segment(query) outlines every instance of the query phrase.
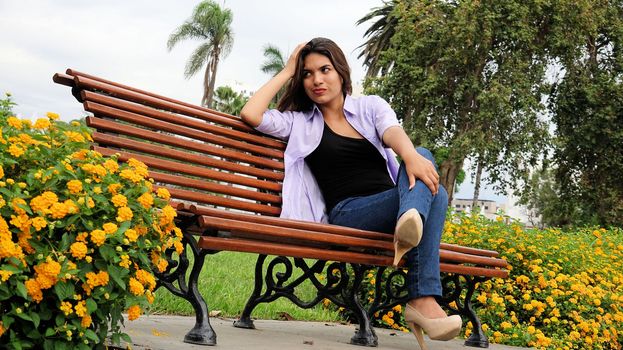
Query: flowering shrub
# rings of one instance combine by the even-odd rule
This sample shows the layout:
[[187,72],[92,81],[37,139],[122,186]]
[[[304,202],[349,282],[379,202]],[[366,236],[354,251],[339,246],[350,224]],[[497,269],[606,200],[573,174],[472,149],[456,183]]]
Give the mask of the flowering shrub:
[[41,348],[46,349],[82,349],[103,348],[105,339],[110,335],[114,344],[130,338],[121,332],[122,313],[127,311],[129,320],[135,320],[153,300],[156,283],[151,267],[164,271],[168,262],[160,253],[172,247],[182,252],[181,232],[174,224],[175,211],[167,204],[169,193],[161,188],[153,195],[151,182],[146,179],[147,167],[135,159],[123,164],[88,149],[89,129],[81,122],[66,123],[57,121],[58,115],[52,113],[35,121],[21,120],[11,115],[12,103],[8,94],[0,106],[0,345],[13,349]]
[[[583,228],[567,231],[556,229],[527,229],[505,217],[493,221],[480,216],[467,216],[460,214],[452,214],[446,223],[443,238],[445,242],[498,251],[511,265],[509,279],[494,279],[481,283],[473,302],[486,334],[491,342],[542,349],[621,349],[623,342],[623,230],[619,228]],[[401,307],[397,307],[387,313],[377,315],[376,325],[406,331]],[[371,302],[374,295],[375,274],[370,274],[364,279],[365,293],[370,298],[361,298],[363,305]],[[466,338],[471,334],[473,326],[469,322],[463,334]]]

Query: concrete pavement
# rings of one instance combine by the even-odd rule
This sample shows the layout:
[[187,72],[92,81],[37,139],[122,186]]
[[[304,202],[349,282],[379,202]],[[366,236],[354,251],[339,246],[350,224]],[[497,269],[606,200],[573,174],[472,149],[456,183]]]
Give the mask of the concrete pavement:
[[[254,320],[256,330],[241,329],[233,327],[233,320],[229,319],[211,318],[211,323],[217,335],[217,347],[201,346],[183,343],[183,338],[186,333],[194,324],[194,317],[174,316],[162,316],[153,315],[142,317],[135,321],[126,321],[125,332],[131,336],[133,341],[132,350],[167,350],[171,349],[180,350],[200,349],[207,350],[237,350],[242,349],[277,350],[363,350],[363,347],[352,345],[348,343],[355,330],[355,326],[321,322],[284,321],[266,320]],[[379,343],[378,350],[410,350],[419,349],[416,340],[412,334],[376,328]],[[426,340],[430,350],[467,349],[478,349],[464,346],[462,338],[446,342]],[[522,348],[491,344],[489,350],[517,350]]]

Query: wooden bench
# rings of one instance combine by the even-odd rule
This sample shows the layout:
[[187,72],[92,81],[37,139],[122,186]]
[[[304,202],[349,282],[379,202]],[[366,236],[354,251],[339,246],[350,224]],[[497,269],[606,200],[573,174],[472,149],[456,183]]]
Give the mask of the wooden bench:
[[[239,251],[259,254],[255,271],[255,288],[235,327],[254,328],[250,314],[257,304],[285,297],[302,307],[309,308],[326,299],[353,312],[359,326],[350,343],[376,347],[377,341],[371,322],[377,314],[407,301],[404,269],[387,270],[393,261],[392,235],[337,226],[283,219],[279,218],[284,165],[283,158],[286,143],[258,133],[235,116],[196,106],[68,69],[65,74],[55,74],[53,81],[72,87],[72,93],[92,115],[85,120],[93,130],[94,150],[108,156],[118,154],[122,162],[134,157],[149,166],[149,175],[158,185],[168,188],[178,214],[177,224],[183,231],[187,249],[181,257],[167,251],[170,263],[166,273],[157,274],[158,284],[190,302],[196,311],[196,325],[184,338],[185,342],[209,345],[216,345],[216,336],[209,323],[207,305],[196,286],[206,255],[222,251]],[[440,303],[473,324],[474,330],[465,345],[488,347],[488,339],[482,332],[480,322],[472,308],[471,302],[477,283],[490,278],[507,278],[507,262],[498,258],[497,252],[441,243],[440,253],[443,293]],[[375,293],[372,301],[365,309],[359,301],[362,281],[370,272],[376,276]],[[295,287],[308,280],[317,288],[317,295],[311,300],[303,300],[295,295]],[[299,277],[293,275],[293,267],[303,270]]]

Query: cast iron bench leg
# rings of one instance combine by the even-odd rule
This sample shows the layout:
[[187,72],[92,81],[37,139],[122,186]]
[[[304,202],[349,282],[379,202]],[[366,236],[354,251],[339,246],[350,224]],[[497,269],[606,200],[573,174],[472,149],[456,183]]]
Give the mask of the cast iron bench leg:
[[[484,348],[489,348],[489,343],[487,337],[482,330],[482,325],[472,306],[471,300],[476,288],[476,284],[486,280],[486,278],[469,276],[455,275],[446,275],[442,280],[443,290],[443,297],[438,300],[440,304],[450,309],[453,313],[461,315],[465,323],[470,320],[473,326],[471,335],[467,338],[464,344],[466,346]],[[463,303],[462,304],[460,296],[464,288],[461,279],[465,279],[466,291]],[[454,301],[457,307],[455,308],[448,306]]]
[[254,284],[254,288],[252,293],[247,302],[238,320],[234,321],[234,326],[238,328],[255,329],[253,321],[251,318],[251,314],[254,309],[260,302],[260,295],[262,290],[263,284],[263,266],[267,256],[261,253],[258,257],[255,268]]
[[343,290],[344,300],[348,308],[352,311],[359,322],[359,326],[351,340],[351,344],[363,346],[374,347],[378,347],[378,338],[369,319],[368,312],[364,309],[359,300],[358,293],[360,290],[363,277],[367,270],[371,269],[372,267],[355,264],[351,264],[355,275],[353,282],[353,286],[348,290]]
[[[186,248],[177,261],[173,258],[174,249],[169,249],[166,253],[169,262],[169,266],[165,273],[155,273],[158,283],[158,287],[163,286],[175,295],[181,297],[190,302],[194,309],[196,317],[196,322],[193,328],[184,336],[184,342],[201,345],[216,345],[216,335],[209,321],[209,316],[207,304],[198,289],[198,278],[205,261],[205,257],[210,251],[200,249],[197,245],[197,241],[193,235],[187,234],[185,229],[192,220],[188,220],[177,225],[183,231],[184,235],[182,242]],[[189,265],[189,260],[187,255],[189,248],[192,253],[194,258],[192,269],[187,282],[186,275]]]

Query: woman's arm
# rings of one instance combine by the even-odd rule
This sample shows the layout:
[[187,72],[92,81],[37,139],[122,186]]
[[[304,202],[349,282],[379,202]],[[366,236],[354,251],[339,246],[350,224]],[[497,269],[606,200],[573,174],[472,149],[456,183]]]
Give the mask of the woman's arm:
[[268,108],[270,102],[278,92],[288,81],[295,74],[296,62],[299,50],[306,44],[302,43],[296,47],[290,56],[283,70],[276,75],[251,96],[251,97],[242,109],[240,113],[242,120],[253,127],[257,127],[262,121],[263,114]]
[[420,179],[431,191],[433,195],[437,194],[439,186],[439,176],[434,165],[430,161],[419,154],[414,147],[411,141],[401,126],[391,126],[383,134],[382,138],[384,143],[392,149],[395,153],[399,155],[404,162],[407,175],[409,179],[409,190],[415,186],[416,179]]

